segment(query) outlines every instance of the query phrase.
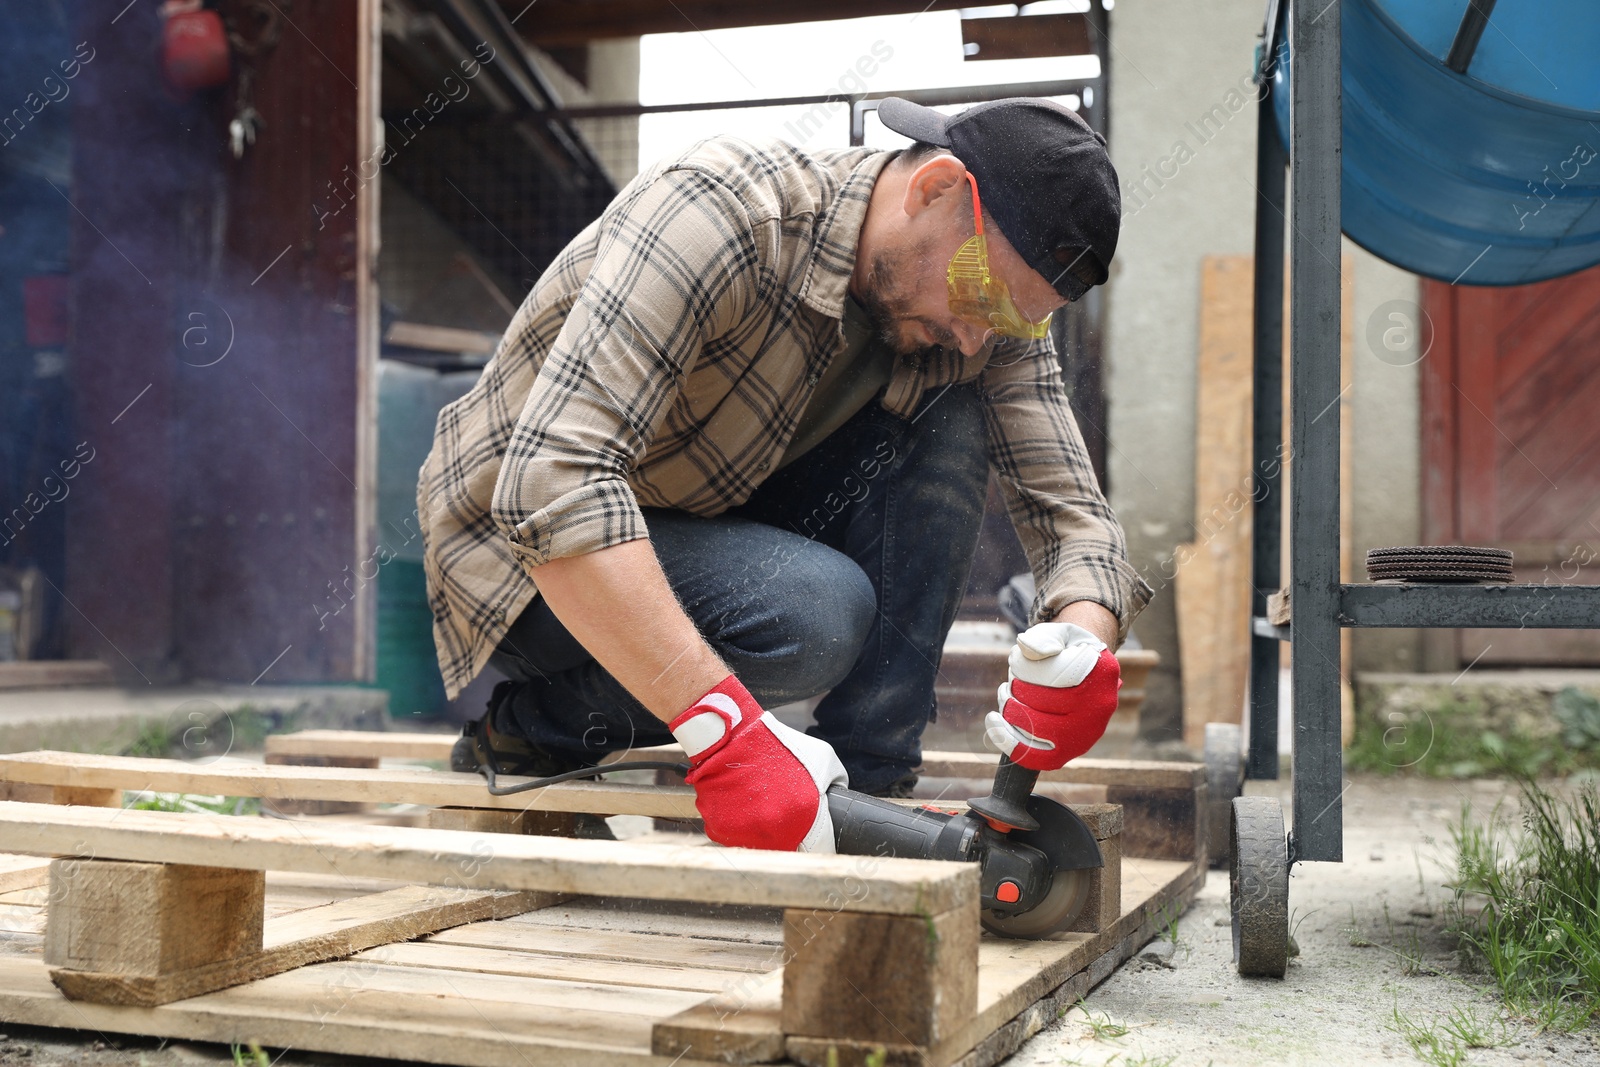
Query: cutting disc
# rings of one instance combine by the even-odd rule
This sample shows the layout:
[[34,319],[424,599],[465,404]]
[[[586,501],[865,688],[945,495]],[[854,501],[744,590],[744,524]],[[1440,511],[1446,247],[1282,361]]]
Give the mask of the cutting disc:
[[1094,869],[1104,865],[1100,850],[1087,826],[1075,812],[1056,801],[1034,794],[1027,799],[1027,811],[1039,821],[1039,829],[1031,831],[1012,831],[1007,837],[1042,851],[1055,867],[1049,890],[1038,905],[1026,912],[1008,915],[994,911],[982,912],[982,927],[996,934],[1010,938],[1037,939],[1065,929],[1073,924],[1088,903]]

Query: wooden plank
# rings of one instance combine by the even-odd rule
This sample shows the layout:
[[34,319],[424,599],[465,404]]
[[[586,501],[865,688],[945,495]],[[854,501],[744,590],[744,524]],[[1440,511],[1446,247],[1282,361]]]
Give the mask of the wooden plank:
[[[439,971],[430,985],[415,981],[408,990],[371,988],[368,978],[374,968],[340,962],[313,965],[239,987],[154,1008],[135,1008],[66,1001],[50,984],[42,961],[0,956],[0,1013],[16,1024],[166,1036],[227,1044],[257,1042],[266,1046],[475,1067],[614,1067],[619,1063],[669,1067],[669,1061],[648,1056],[650,1017],[515,1002],[506,995],[485,997],[466,1007]],[[710,1062],[685,1058],[678,1067]]]
[[656,1022],[652,1029],[652,1051],[658,1056],[674,1058],[692,1053],[724,1063],[745,1064],[772,1062],[783,1058],[785,1042],[782,1020],[782,972],[772,972],[728,989],[720,995],[675,1016]]
[[[1060,770],[1043,772],[1039,777],[1040,782],[1062,782],[1093,785],[1122,785],[1155,788],[1191,788],[1204,781],[1205,771],[1202,764],[1184,762],[1120,760],[1079,758]],[[993,779],[999,756],[989,753],[945,752],[924,752],[923,773],[929,777]]]
[[513,811],[499,809],[444,807],[429,810],[424,825],[430,828],[482,832],[566,836],[573,836],[578,828],[578,816],[572,813],[529,810]]
[[[477,775],[404,768],[369,769],[232,763],[190,764],[183,761],[45,751],[0,755],[0,771],[13,791],[41,787],[72,790],[78,804],[97,795],[109,799],[118,788],[318,801],[396,802],[491,811],[646,815],[664,818],[693,818],[697,816],[691,787],[608,782],[570,782],[501,797],[489,794]],[[1204,767],[1194,764],[1079,759],[1063,770],[1040,775],[1045,783],[1066,780],[1119,783],[1152,788],[1190,788],[1203,779]],[[929,776],[992,779],[998,757],[979,753],[929,753],[923,762]],[[929,803],[946,810],[965,810],[965,800],[896,800],[911,807]],[[1085,806],[1079,812],[1092,823],[1113,817],[1109,812]],[[463,815],[461,828],[487,828],[487,824],[471,826]],[[14,798],[35,801],[34,793]],[[1116,832],[1105,828],[1097,837]]]
[[[323,815],[348,814],[373,811],[373,805],[355,802],[287,800],[267,801],[264,806],[279,814],[290,815]],[[379,764],[378,758],[371,756],[328,756],[284,754],[268,752],[263,759],[266,765],[333,767],[375,769]]]
[[[286,755],[376,757],[382,759],[402,759],[436,761],[447,761],[458,733],[343,730],[328,729],[269,735],[264,746],[266,753]],[[601,760],[602,764],[626,759],[683,759],[682,749],[674,744],[633,749],[609,754]]]
[[44,954],[45,962],[62,971],[104,972],[109,976],[126,976],[130,981],[151,980],[261,951],[263,934],[264,882],[263,872],[187,864],[128,862],[97,858],[93,859],[57,859],[52,863]]
[[905,859],[876,859],[870,874],[863,874],[859,858],[745,850],[630,846],[626,843],[393,827],[356,827],[211,816],[0,802],[0,851],[53,854],[67,841],[99,858],[343,874],[467,888],[536,890],[597,895],[622,886],[649,899],[686,900],[787,907],[838,908],[848,883],[853,910],[909,915],[946,912],[977,898],[977,866]]
[[17,781],[0,781],[0,800],[12,800],[33,803],[43,803],[108,807],[122,807],[122,789],[40,785]]
[[39,688],[58,688],[68,686],[112,686],[115,681],[111,667],[97,660],[41,660],[0,663],[0,691]]
[[595,962],[700,966],[720,971],[759,974],[768,972],[782,964],[781,944],[743,944],[665,934],[600,931],[505,922],[489,926],[474,925],[461,927],[435,935],[430,943],[504,949]]
[[1120,844],[1124,856],[1192,861],[1205,865],[1207,861],[1208,839],[1208,788],[1203,783],[1195,789],[1163,789],[1117,786],[1107,787],[1107,801],[1123,805],[1124,825]]
[[440,352],[486,355],[492,355],[501,339],[498,335],[481,331],[401,321],[397,320],[391,323],[384,337],[386,343],[398,346]]
[[624,986],[717,994],[749,978],[748,972],[713,969],[688,963],[670,964],[605,960],[483,946],[468,946],[442,943],[430,939],[424,942],[394,942],[364,951],[354,957],[357,961],[465,972],[508,975],[612,986]]
[[[282,799],[416,803],[424,805],[642,815],[697,818],[692,788],[606,782],[569,782],[502,797],[491,796],[478,775],[404,768],[378,769],[260,765],[228,762],[194,764],[171,760],[42,751],[0,756],[0,775],[12,782],[85,788],[133,788],[160,791],[259,797],[274,801]],[[519,779],[501,779],[503,784],[515,784]]]
[[1180,547],[1180,565],[1176,576],[1185,743],[1197,750],[1203,747],[1204,727],[1209,722],[1240,723],[1248,674],[1250,598],[1251,594],[1249,541],[1252,512],[1252,413],[1253,259],[1249,256],[1206,256],[1202,262],[1196,409],[1195,481],[1195,541]]
[[342,756],[424,760],[447,760],[458,733],[441,733],[335,730],[301,730],[294,733],[269,735],[264,741],[264,749],[267,754],[306,756]]
[[548,893],[476,891],[414,886],[297,911],[266,921],[259,950],[171,973],[152,976],[84,969],[54,968],[50,977],[68,998],[78,1001],[151,1007],[251,982],[309,964],[346,957],[378,945],[407,940],[453,926],[498,917],[541,906],[560,898]]
[[944,1040],[969,1022],[977,1007],[979,908],[975,899],[961,908],[915,916],[866,915],[850,911],[791,909],[785,913],[785,959],[782,994],[782,1029],[789,1036],[932,1045]]
[[50,860],[46,858],[18,855],[0,855],[0,894],[47,885],[49,878]]
[[[455,734],[315,730],[268,736],[265,750],[288,754],[370,756],[383,758],[443,761],[448,758]],[[1160,788],[1183,788],[1204,780],[1203,765],[1179,762],[1080,758],[1060,770],[1042,773],[1040,781],[1103,785],[1147,785]],[[999,757],[989,753],[928,750],[923,753],[922,773],[926,777],[993,778]],[[635,749],[608,755],[603,763],[637,759],[681,759],[681,748],[669,745]]]

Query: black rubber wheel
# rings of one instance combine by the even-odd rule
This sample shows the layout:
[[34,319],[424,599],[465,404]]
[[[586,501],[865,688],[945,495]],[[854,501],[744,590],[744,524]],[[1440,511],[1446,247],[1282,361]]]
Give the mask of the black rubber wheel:
[[1208,799],[1207,808],[1207,836],[1210,868],[1223,869],[1229,865],[1232,800],[1241,794],[1244,771],[1242,728],[1236,724],[1210,723],[1205,726],[1204,747]]
[[1288,887],[1289,865],[1281,803],[1275,798],[1243,795],[1232,800],[1230,882],[1234,960],[1240,975],[1283,978],[1288,961]]

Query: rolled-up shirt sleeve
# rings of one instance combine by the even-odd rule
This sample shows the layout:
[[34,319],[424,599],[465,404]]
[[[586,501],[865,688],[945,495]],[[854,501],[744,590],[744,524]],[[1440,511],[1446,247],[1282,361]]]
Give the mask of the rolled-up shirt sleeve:
[[1000,486],[1038,588],[1029,621],[1050,621],[1066,604],[1085,600],[1101,604],[1119,619],[1118,645],[1126,638],[1129,625],[1148,602],[1153,592],[1127,561],[1124,531],[1100,489],[1066,395],[1053,347],[1047,338],[1012,355],[999,351],[978,380],[985,399],[988,443]]
[[757,259],[749,214],[730,190],[704,169],[670,169],[601,216],[597,254],[516,420],[494,490],[491,515],[525,571],[557,558],[585,554],[648,535],[629,479],[704,346],[740,320],[755,297]]

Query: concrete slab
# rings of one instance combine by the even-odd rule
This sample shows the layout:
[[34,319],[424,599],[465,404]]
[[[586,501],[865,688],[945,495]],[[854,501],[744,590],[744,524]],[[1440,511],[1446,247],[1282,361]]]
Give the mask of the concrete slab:
[[149,755],[173,754],[192,759],[217,758],[237,748],[258,748],[266,733],[313,728],[388,730],[387,693],[381,690],[351,686],[190,686],[164,689],[68,688],[0,692],[0,751],[13,752],[44,748],[92,752],[122,752],[136,746]]

